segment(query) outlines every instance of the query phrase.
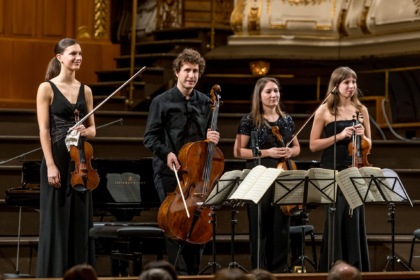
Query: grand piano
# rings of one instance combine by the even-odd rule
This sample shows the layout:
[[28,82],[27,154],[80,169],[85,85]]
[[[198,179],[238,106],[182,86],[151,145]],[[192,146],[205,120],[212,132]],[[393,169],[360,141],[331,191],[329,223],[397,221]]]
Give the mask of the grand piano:
[[[158,196],[153,183],[153,174],[151,158],[144,158],[142,159],[94,159],[91,161],[93,169],[96,169],[100,177],[100,182],[98,187],[92,191],[94,214],[97,216],[113,215],[118,221],[130,221],[135,215],[139,215],[141,211],[159,207],[160,203]],[[40,177],[40,161],[24,161],[22,164],[22,177],[20,186],[7,190],[5,199],[6,205],[39,208],[39,199],[40,191],[39,187]]]
[[[98,187],[92,191],[94,214],[98,216],[114,215],[117,221],[130,221],[134,216],[138,215],[143,211],[160,207],[160,202],[157,193],[154,187],[153,179],[152,158],[132,159],[104,159],[98,158],[91,161],[93,169],[96,169],[100,177],[100,182]],[[6,191],[5,205],[33,207],[35,209],[39,209],[39,196],[40,192],[39,185],[40,161],[22,161],[22,178],[19,186]],[[245,161],[239,160],[225,160],[225,171],[245,168]]]

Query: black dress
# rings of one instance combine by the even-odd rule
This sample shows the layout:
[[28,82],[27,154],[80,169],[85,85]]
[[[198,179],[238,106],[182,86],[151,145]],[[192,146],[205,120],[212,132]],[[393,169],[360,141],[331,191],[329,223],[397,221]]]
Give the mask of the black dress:
[[65,137],[68,129],[75,124],[74,112],[76,108],[81,114],[81,119],[87,112],[84,90],[85,85],[81,84],[76,104],[71,104],[51,81],[54,97],[50,108],[50,132],[54,161],[60,172],[61,180],[61,187],[57,189],[51,187],[48,183],[46,162],[44,157],[42,161],[40,175],[40,226],[36,278],[62,277],[65,271],[76,264],[85,263],[94,264],[94,249],[92,240],[89,236],[89,230],[93,224],[92,196],[90,192],[85,193],[74,191],[70,185],[70,177],[72,169],[70,155],[65,144]]
[[[361,271],[365,272],[370,271],[370,267],[365,222],[365,207],[363,205],[354,209],[351,216],[349,205],[338,187],[336,203],[336,211],[334,217],[334,252],[334,259],[330,261],[333,263],[337,260],[343,260],[356,267]],[[342,170],[352,165],[352,159],[348,152],[348,145],[351,139],[345,139],[336,143],[336,170]],[[329,224],[328,220],[329,214],[328,207],[326,207],[326,219],[323,238],[321,247],[320,264],[319,271],[324,272],[329,271],[328,258],[329,253],[328,244],[328,240]],[[321,168],[334,169],[334,147],[332,146],[324,150],[321,160]],[[336,121],[336,133],[340,133],[345,128],[354,124],[352,120]],[[325,125],[324,132],[326,137],[334,136],[334,122]]]
[[[288,267],[287,261],[289,249],[289,240],[290,216],[286,216],[282,211],[279,205],[272,205],[274,197],[274,188],[270,187],[259,202],[261,205],[261,218],[260,267],[274,273],[285,272]],[[260,149],[267,149],[279,146],[275,137],[267,126],[258,129],[254,126],[250,113],[242,118],[237,134],[250,135],[252,131],[258,131],[258,143]],[[258,260],[258,204],[249,203],[248,206],[249,231],[251,244],[251,262],[253,270],[257,268]],[[290,115],[283,118],[279,118],[275,123],[267,123],[271,126],[278,126],[281,134],[285,143],[291,140],[295,129],[294,123]],[[261,158],[261,165],[268,167],[277,167],[278,159],[270,158]],[[247,168],[251,169],[257,164],[253,159],[247,162]],[[251,141],[249,141],[248,148],[251,148]]]

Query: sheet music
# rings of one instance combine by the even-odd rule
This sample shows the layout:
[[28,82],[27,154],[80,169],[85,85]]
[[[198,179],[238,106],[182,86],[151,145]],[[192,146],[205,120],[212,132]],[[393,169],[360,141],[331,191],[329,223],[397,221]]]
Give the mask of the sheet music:
[[382,171],[386,178],[387,178],[388,182],[393,188],[392,190],[400,197],[401,201],[406,200],[410,201],[411,206],[413,206],[411,200],[408,195],[397,173],[393,170],[385,168],[383,168]]
[[254,203],[258,203],[261,198],[272,184],[277,177],[284,169],[271,168],[267,168],[261,165],[258,165],[252,169],[229,199],[232,200],[250,200],[254,202]]
[[294,204],[303,203],[304,189],[306,176],[310,181],[308,189],[307,203],[330,203],[335,200],[334,195],[334,172],[333,170],[318,168],[312,168],[308,170],[286,170],[281,173],[275,181],[275,188],[274,202],[281,204]]
[[309,188],[308,201],[310,201],[309,198],[314,202],[320,203],[322,204],[327,203],[331,203],[331,198],[334,202],[336,199],[337,185],[334,181],[334,172],[338,172],[330,169],[318,168],[312,168],[308,170],[308,176],[311,180],[310,184],[313,184],[320,189],[323,193],[321,193],[317,190],[312,189],[314,188]]
[[[234,170],[226,172],[223,174],[217,183],[213,188],[204,204],[211,205],[219,205],[223,203],[227,199],[231,193],[237,189],[239,182],[243,180],[247,175],[250,171],[250,169],[246,169],[242,170]],[[237,186],[232,185],[237,181]]]
[[400,197],[393,191],[391,186],[388,181],[381,169],[376,167],[363,167],[359,169],[360,173],[365,177],[369,177],[371,176],[375,177],[378,182],[379,182],[381,189],[382,192],[385,197],[385,200],[382,196],[380,192],[377,188],[376,185],[374,187],[376,195],[375,196],[375,201],[393,201],[395,202],[402,201],[401,197]]
[[275,181],[275,185],[274,202],[279,202],[279,204],[283,203],[284,204],[298,204],[302,203],[303,199],[304,192],[304,188],[295,188],[299,182],[304,183],[302,179],[306,176],[307,173],[306,170],[284,170],[277,178]]
[[[362,205],[363,205],[363,201],[356,190],[359,190],[361,196],[364,198],[367,193],[368,197],[365,201],[372,201],[373,197],[367,192],[367,187],[366,181],[362,178],[358,177],[362,177],[359,171],[356,167],[351,167],[341,171],[337,174],[336,178],[338,185],[350,206],[351,209],[354,209]],[[354,179],[350,179],[352,176]]]

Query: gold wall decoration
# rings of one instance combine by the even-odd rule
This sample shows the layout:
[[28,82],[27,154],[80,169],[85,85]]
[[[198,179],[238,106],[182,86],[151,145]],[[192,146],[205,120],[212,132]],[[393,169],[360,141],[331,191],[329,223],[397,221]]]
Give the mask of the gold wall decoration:
[[91,35],[90,35],[88,26],[84,25],[83,26],[79,26],[77,32],[77,38],[80,39],[87,39],[91,38]]
[[329,0],[282,0],[283,3],[287,3],[291,5],[315,5],[322,4],[322,2],[325,2]]
[[420,15],[420,0],[413,0],[413,2],[417,8],[416,7],[415,14],[416,15]]
[[157,29],[175,28],[183,26],[182,10],[183,8],[182,4],[182,0],[157,0],[157,23],[156,25]]
[[[266,0],[268,9],[268,27],[271,31],[278,30],[284,30],[285,34],[295,32],[294,36],[298,35],[307,36],[320,36],[318,35],[336,37],[337,4],[346,0],[280,0]],[[320,31],[318,34],[312,30]],[[304,30],[308,30],[300,34],[298,34]],[[317,7],[312,7],[308,5],[316,6]]]
[[230,21],[230,25],[233,31],[237,34],[239,34],[243,32],[243,21],[244,13],[247,1],[245,0],[238,0],[235,5],[231,14]]
[[269,73],[270,67],[270,63],[265,61],[255,61],[249,63],[252,75],[257,76],[265,76]]
[[262,0],[252,0],[252,4],[250,6],[248,16],[248,24],[247,28],[250,35],[255,35],[259,34],[260,28],[260,22],[261,12]]
[[94,17],[94,37],[97,39],[106,39],[107,37],[107,28],[108,6],[108,1],[106,0],[94,0],[94,6],[95,4],[94,12],[95,16]]

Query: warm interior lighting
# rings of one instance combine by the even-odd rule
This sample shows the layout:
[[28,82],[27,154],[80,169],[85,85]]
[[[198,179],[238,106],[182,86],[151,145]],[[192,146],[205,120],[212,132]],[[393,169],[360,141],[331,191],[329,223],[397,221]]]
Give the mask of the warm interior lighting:
[[270,69],[270,64],[269,62],[261,61],[256,61],[254,62],[250,62],[250,68],[253,75],[258,76],[263,76],[267,75]]

